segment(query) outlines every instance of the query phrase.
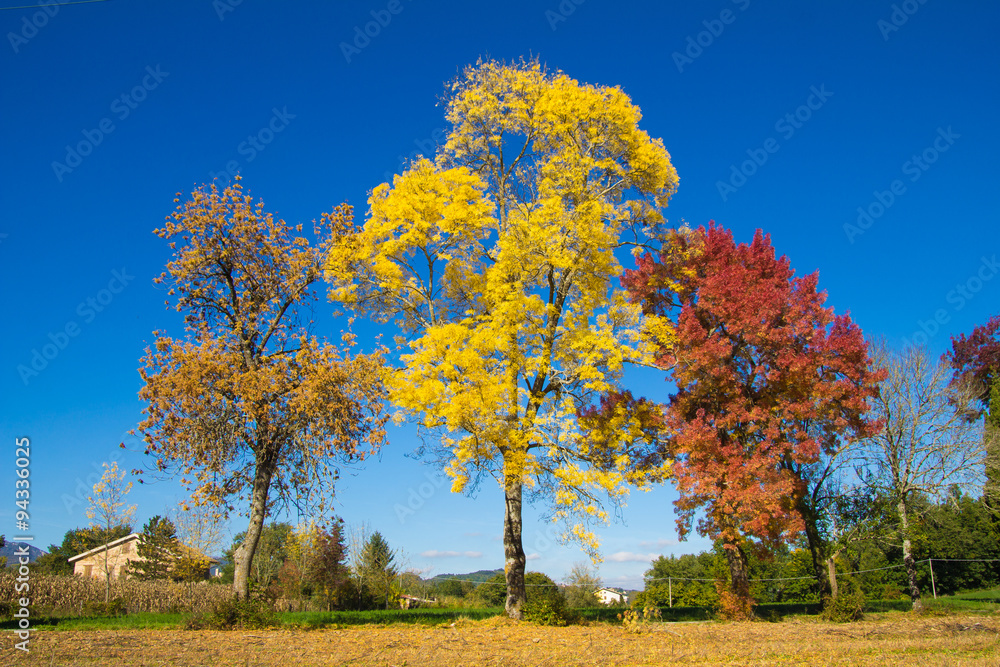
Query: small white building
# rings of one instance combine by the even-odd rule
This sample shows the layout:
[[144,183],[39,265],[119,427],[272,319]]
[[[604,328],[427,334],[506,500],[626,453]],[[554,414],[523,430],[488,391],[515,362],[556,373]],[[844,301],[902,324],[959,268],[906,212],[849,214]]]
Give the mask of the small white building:
[[601,588],[596,591],[595,593],[600,603],[605,605],[620,604],[628,604],[628,595],[623,589]]

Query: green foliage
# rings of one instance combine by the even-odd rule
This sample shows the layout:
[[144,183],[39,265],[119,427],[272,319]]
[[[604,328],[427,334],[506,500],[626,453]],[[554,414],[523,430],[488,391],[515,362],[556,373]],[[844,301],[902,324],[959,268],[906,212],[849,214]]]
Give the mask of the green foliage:
[[546,626],[556,626],[561,627],[575,621],[578,617],[566,606],[564,597],[542,597],[533,600],[529,598],[522,608],[523,620]]
[[126,615],[128,611],[126,601],[121,597],[115,597],[107,601],[95,601],[87,603],[84,608],[84,615],[95,617],[117,617]]
[[[643,607],[647,605],[669,606],[671,599],[674,606],[713,606],[718,599],[714,583],[716,572],[718,555],[712,552],[703,552],[697,555],[661,556],[653,562],[651,567],[645,574],[645,589],[642,596],[633,601],[634,606]],[[703,581],[689,581],[693,579],[700,579]]]
[[[473,599],[474,603],[480,604],[485,607],[504,607],[506,599],[506,581],[505,574],[501,571],[491,577],[477,586],[471,595]],[[528,587],[526,595],[531,596],[531,591]]]
[[[982,561],[1000,560],[1000,541],[991,511],[986,501],[963,494],[954,488],[944,502],[930,507],[925,513],[922,529],[923,537],[920,558],[955,559],[950,562],[946,560],[933,562],[934,582],[938,596],[1000,584],[1000,562],[972,562],[977,559]],[[921,587],[930,590],[930,571],[925,566],[921,570]]]
[[863,619],[867,601],[862,590],[856,586],[851,586],[846,592],[842,590],[834,600],[828,597],[824,599],[824,604],[821,616],[824,620],[835,622],[851,622],[858,621]]
[[377,607],[388,609],[394,602],[398,592],[395,585],[398,569],[395,563],[396,555],[380,532],[375,531],[366,540],[358,556],[352,572],[357,584],[359,609]]
[[[566,599],[563,593],[551,578],[544,574],[536,572],[525,573],[526,603],[538,602],[546,598],[553,608],[566,607]],[[501,571],[477,587],[470,597],[474,604],[480,604],[485,607],[504,607],[507,595],[505,574]]]
[[550,577],[542,573],[528,571],[525,575],[526,595],[526,601],[522,609],[524,620],[544,625],[555,626],[564,626],[577,620],[577,616],[568,608],[565,594]]
[[220,603],[208,614],[192,617],[187,624],[187,629],[231,630],[236,629],[246,630],[263,629],[280,625],[280,619],[268,601],[260,596],[253,596],[249,598],[232,598]]
[[313,595],[323,601],[328,611],[336,606],[344,607],[345,591],[348,587],[349,572],[345,564],[346,552],[341,524],[334,521],[329,528],[317,532],[308,561],[308,570],[307,581],[312,587]]
[[[284,522],[272,522],[263,526],[261,534],[250,571],[250,584],[253,589],[266,589],[275,581],[280,570],[287,557],[287,543],[294,529],[291,524]],[[242,543],[246,536],[246,531],[237,534],[234,538],[233,544],[224,552],[224,560],[228,563],[223,569],[223,579],[232,582],[235,568],[235,551]]]
[[436,596],[450,596],[460,598],[464,598],[476,589],[476,584],[469,581],[462,581],[450,578],[436,580],[432,585],[432,593]]
[[596,572],[592,571],[585,563],[575,563],[570,573],[566,579],[566,586],[564,590],[568,606],[572,608],[591,607],[598,603],[595,593],[601,586],[601,582]]
[[144,525],[142,534],[137,547],[138,560],[130,562],[128,566],[129,574],[143,580],[167,579],[177,556],[178,547],[175,525],[167,518],[156,514]]

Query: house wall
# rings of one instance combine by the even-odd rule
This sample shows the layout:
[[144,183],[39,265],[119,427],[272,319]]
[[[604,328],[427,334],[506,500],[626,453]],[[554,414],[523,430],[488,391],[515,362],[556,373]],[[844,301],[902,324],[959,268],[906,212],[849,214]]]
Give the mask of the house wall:
[[601,589],[603,590],[597,591],[597,596],[602,604],[611,604],[621,602],[624,596],[616,592]]

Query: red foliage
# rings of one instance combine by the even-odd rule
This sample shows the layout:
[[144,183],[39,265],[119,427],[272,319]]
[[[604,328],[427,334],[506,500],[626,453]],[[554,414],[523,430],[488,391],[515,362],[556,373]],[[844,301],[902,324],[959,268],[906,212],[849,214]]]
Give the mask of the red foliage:
[[944,355],[955,369],[956,380],[960,379],[973,382],[983,389],[980,398],[984,408],[988,406],[991,385],[1000,366],[1000,315],[994,315],[985,324],[977,326],[969,336],[962,334],[957,338],[952,337],[952,348]]
[[769,541],[788,537],[803,529],[802,518],[793,507],[805,484],[789,469],[815,462],[842,437],[870,433],[875,426],[864,419],[868,399],[876,395],[879,376],[871,370],[864,336],[847,314],[838,316],[823,306],[826,294],[817,291],[818,273],[796,278],[786,257],[776,258],[768,236],[758,230],[751,244],[735,244],[731,232],[712,223],[708,228],[671,238],[657,257],[645,255],[622,279],[633,299],[643,304],[645,312],[677,319],[677,342],[661,345],[656,363],[669,370],[678,388],[665,412],[674,472],[680,493],[678,526],[682,537],[690,531],[696,510],[705,511],[697,532],[735,546],[750,538]]

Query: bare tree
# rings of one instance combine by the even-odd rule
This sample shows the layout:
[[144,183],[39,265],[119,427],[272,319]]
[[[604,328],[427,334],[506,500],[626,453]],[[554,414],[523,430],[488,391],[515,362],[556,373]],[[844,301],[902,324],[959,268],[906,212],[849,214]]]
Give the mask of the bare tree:
[[575,562],[565,581],[567,602],[568,607],[592,607],[599,603],[596,594],[602,584],[596,569],[592,569],[585,562]]
[[357,596],[359,603],[363,598],[364,586],[366,582],[366,569],[363,565],[363,551],[371,533],[370,525],[366,522],[350,524],[346,532],[346,543],[348,567],[357,589]]
[[886,369],[886,376],[880,386],[880,396],[873,401],[873,416],[883,424],[876,435],[859,441],[855,453],[858,458],[858,475],[864,486],[891,502],[897,515],[909,590],[914,610],[922,609],[912,545],[912,536],[915,520],[914,501],[920,496],[935,497],[943,495],[951,485],[967,488],[981,484],[985,457],[981,422],[972,422],[965,416],[977,397],[959,387],[949,386],[952,370],[944,361],[932,361],[924,348],[911,347],[902,351],[892,350],[883,342],[874,346],[873,355],[876,366]]
[[193,501],[188,501],[181,504],[173,518],[178,540],[183,544],[206,556],[221,553],[223,546],[224,527],[222,514],[215,508],[205,505],[199,505]]
[[[136,509],[136,505],[127,505],[125,498],[132,488],[132,482],[125,482],[126,471],[119,470],[117,462],[103,464],[104,472],[101,478],[93,487],[93,495],[88,497],[89,505],[86,513],[95,534],[101,534],[107,537],[111,535],[113,530],[120,526],[130,526]],[[106,588],[105,602],[109,601],[114,566],[110,558],[110,549],[105,546],[103,559]]]

